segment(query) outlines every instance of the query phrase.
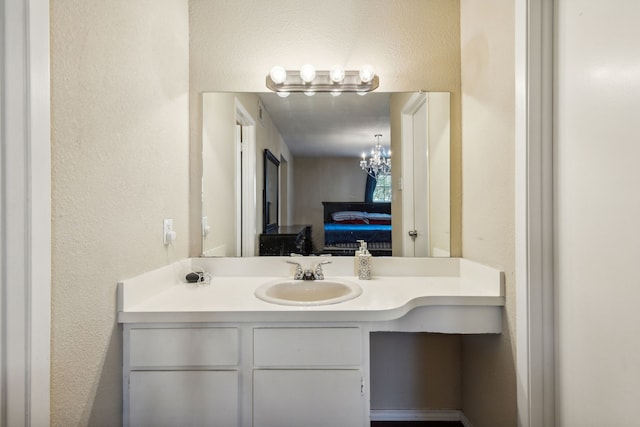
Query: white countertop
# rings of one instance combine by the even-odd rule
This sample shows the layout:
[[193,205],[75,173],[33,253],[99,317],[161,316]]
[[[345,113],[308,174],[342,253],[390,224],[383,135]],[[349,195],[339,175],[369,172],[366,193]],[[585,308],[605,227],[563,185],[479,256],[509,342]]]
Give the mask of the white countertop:
[[[333,322],[337,321],[384,322],[400,319],[415,309],[431,307],[435,310],[442,307],[471,308],[473,313],[483,310],[501,311],[504,304],[503,279],[500,271],[464,259],[374,258],[374,277],[370,280],[359,280],[350,273],[353,268],[353,259],[349,257],[333,257],[331,265],[325,266],[326,279],[342,279],[357,283],[362,289],[362,294],[354,299],[336,304],[309,306],[278,305],[260,300],[254,294],[255,290],[264,283],[272,280],[290,278],[291,266],[282,262],[290,258],[270,257],[250,258],[218,258],[186,260],[118,283],[118,319],[119,323],[182,322],[285,322],[290,321],[303,322],[312,321]],[[213,275],[209,285],[183,283],[184,273],[196,267],[204,269]],[[319,259],[306,257],[294,260],[311,264]]]

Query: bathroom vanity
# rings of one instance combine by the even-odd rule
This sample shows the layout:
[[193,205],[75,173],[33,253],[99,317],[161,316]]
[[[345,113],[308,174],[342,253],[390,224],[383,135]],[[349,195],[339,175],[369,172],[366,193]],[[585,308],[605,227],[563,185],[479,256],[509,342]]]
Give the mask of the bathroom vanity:
[[[284,262],[288,257],[191,259],[118,283],[118,321],[123,324],[123,414],[125,426],[151,426],[201,425],[257,427],[297,425],[314,426],[369,426],[369,334],[374,331],[432,332],[451,333],[500,333],[504,300],[502,275],[499,271],[462,259],[376,258],[373,280],[359,281],[352,275],[353,259],[341,257],[325,267],[326,277],[355,282],[362,290],[354,299],[333,304],[274,304],[255,297],[256,290],[270,281],[292,278],[292,266]],[[182,277],[191,270],[204,270],[212,275],[211,283],[205,285],[184,283]],[[305,257],[301,262],[313,267],[318,257]]]

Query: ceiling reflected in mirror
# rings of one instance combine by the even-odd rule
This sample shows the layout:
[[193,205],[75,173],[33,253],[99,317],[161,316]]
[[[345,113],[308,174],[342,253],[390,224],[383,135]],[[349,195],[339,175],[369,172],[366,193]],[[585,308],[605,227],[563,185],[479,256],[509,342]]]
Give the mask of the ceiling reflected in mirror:
[[261,93],[259,96],[267,112],[294,156],[313,157],[361,157],[363,152],[368,153],[375,142],[374,135],[381,134],[380,143],[386,147],[390,147],[390,93],[370,93],[364,96],[353,93],[344,93],[337,97],[322,93],[310,97],[299,94],[294,94],[284,99],[273,93]]

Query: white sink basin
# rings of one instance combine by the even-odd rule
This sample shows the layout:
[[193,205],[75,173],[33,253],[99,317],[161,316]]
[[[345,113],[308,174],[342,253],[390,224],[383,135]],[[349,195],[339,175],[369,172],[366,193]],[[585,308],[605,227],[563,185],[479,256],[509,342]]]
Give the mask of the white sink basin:
[[334,304],[350,300],[359,296],[362,292],[361,287],[355,283],[344,280],[329,279],[308,281],[288,279],[280,279],[274,281],[268,282],[259,287],[255,292],[256,297],[267,302],[283,305],[295,305],[306,306]]

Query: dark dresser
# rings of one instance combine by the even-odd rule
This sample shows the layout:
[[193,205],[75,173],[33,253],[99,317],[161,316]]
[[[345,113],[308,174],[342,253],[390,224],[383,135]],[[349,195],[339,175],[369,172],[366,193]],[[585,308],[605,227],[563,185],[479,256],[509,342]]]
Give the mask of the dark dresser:
[[260,234],[259,239],[259,256],[286,256],[292,253],[304,255],[308,255],[312,253],[313,247],[311,237],[311,225],[291,225],[287,226],[280,226],[266,233]]

